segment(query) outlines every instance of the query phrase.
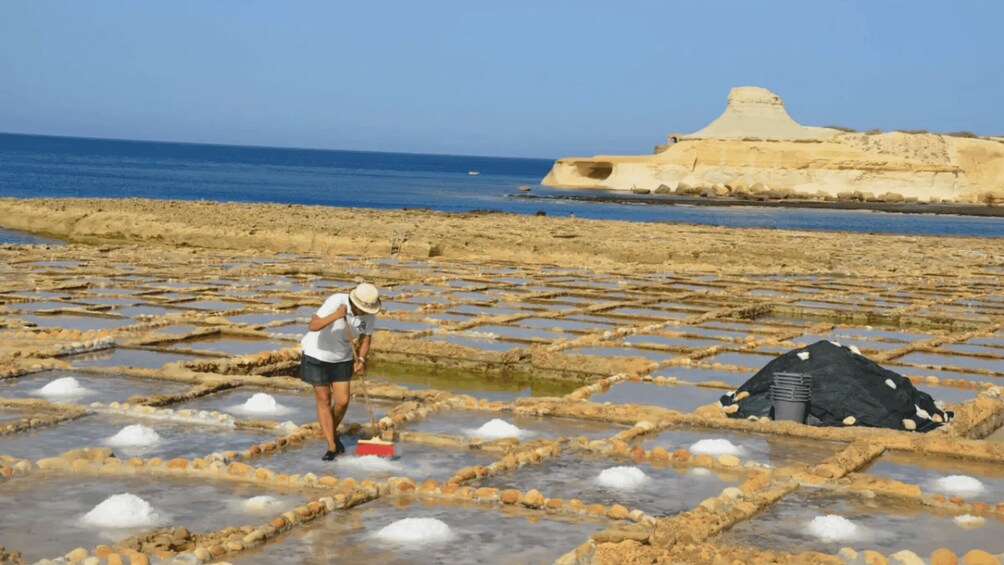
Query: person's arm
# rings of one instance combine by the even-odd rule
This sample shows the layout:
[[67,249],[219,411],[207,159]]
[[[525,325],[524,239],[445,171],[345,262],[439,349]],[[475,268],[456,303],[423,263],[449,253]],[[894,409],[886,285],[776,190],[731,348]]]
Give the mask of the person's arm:
[[347,309],[345,305],[341,305],[331,314],[324,317],[320,317],[315,314],[312,316],[308,326],[308,331],[319,331],[336,321],[345,317]]
[[368,334],[364,334],[361,339],[360,347],[358,351],[357,360],[354,366],[354,372],[360,374],[364,373],[366,365],[366,357],[370,349],[372,338],[372,336]]

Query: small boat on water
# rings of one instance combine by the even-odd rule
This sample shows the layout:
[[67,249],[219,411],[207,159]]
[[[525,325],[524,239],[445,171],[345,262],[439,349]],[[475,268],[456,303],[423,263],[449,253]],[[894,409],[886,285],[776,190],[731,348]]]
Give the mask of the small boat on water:
[[467,173],[468,175],[475,176],[480,174],[480,172],[476,170],[469,170]]

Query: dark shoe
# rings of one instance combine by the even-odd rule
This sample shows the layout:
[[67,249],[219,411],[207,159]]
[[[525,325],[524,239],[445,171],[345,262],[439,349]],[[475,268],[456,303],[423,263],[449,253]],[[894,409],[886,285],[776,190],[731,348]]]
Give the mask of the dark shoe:
[[327,450],[321,459],[325,461],[330,461],[334,459],[338,454],[336,451]]
[[344,446],[341,442],[339,438],[336,437],[335,440],[336,449],[335,450],[336,455],[344,453],[346,450]]

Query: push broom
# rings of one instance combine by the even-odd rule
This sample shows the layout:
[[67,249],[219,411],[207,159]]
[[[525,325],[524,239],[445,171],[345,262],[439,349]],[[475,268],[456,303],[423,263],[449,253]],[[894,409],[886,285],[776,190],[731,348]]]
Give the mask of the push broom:
[[[393,457],[395,453],[393,442],[384,440],[378,436],[379,429],[375,420],[368,396],[367,388],[365,383],[365,379],[361,373],[359,381],[363,391],[364,401],[366,405],[371,425],[373,436],[369,439],[362,439],[358,440],[354,454],[358,456],[371,455],[382,457]],[[346,318],[345,331],[353,357],[354,364],[358,362],[356,348],[349,329],[348,321]]]

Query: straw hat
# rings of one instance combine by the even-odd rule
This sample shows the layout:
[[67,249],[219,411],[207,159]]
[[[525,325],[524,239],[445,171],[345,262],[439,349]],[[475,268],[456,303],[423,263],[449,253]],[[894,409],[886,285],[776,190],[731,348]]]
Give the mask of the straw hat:
[[349,293],[349,297],[354,307],[368,314],[375,314],[379,312],[381,308],[381,304],[378,290],[374,285],[367,283],[361,283]]

